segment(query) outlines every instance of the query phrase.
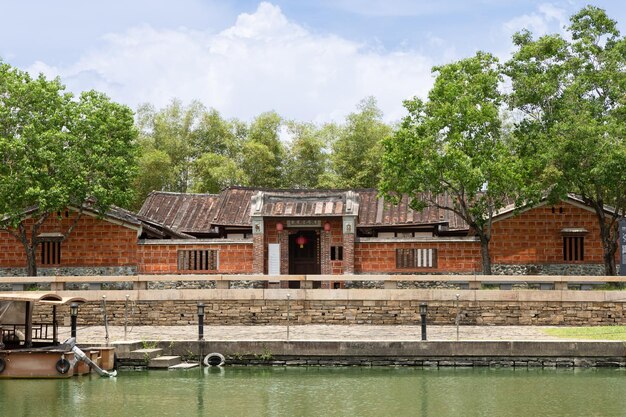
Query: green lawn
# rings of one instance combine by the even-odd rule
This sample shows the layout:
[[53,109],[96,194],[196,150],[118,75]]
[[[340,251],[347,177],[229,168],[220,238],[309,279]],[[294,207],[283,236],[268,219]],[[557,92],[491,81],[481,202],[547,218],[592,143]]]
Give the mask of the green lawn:
[[580,339],[622,340],[626,340],[626,326],[596,326],[592,327],[567,327],[546,329],[545,331],[548,335],[565,338]]

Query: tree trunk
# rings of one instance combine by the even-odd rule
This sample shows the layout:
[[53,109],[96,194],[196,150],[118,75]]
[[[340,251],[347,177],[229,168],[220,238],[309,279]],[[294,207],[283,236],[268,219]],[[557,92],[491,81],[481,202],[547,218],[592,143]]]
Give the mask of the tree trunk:
[[612,233],[611,226],[605,223],[600,225],[600,233],[602,241],[603,249],[603,257],[604,263],[605,275],[609,276],[613,276],[617,274],[616,266],[615,261],[615,256],[618,247],[616,238],[616,233]]
[[36,250],[37,246],[36,244],[30,245],[25,246],[25,250],[27,259],[27,276],[37,276]]
[[492,275],[491,264],[489,249],[489,243],[490,239],[482,233],[479,237],[480,239],[481,250],[482,270],[483,275]]
[[597,216],[603,250],[604,272],[605,276],[613,276],[617,274],[615,260],[615,256],[618,246],[617,242],[618,234],[618,222],[612,217],[608,218],[608,220],[602,203],[592,202],[592,204]]

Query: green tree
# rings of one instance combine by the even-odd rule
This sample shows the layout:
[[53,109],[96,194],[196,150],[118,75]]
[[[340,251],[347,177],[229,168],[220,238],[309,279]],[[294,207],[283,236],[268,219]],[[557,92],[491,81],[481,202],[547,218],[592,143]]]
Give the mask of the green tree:
[[558,35],[547,35],[534,40],[529,31],[518,32],[513,39],[517,49],[513,57],[506,65],[506,74],[511,78],[513,90],[509,97],[510,105],[523,116],[516,126],[516,150],[525,162],[526,183],[531,192],[527,194],[535,199],[546,195],[553,200],[565,197],[569,191],[575,193],[596,213],[604,252],[605,274],[612,275],[616,274],[615,257],[617,246],[617,219],[626,212],[626,130],[625,117],[626,85],[626,41],[617,30],[616,23],[599,8],[588,6],[571,17],[567,29],[571,36],[571,41]]
[[359,102],[358,111],[347,116],[346,123],[338,132],[337,138],[332,144],[331,166],[332,170],[331,176],[326,178],[325,183],[329,180],[336,181],[335,187],[356,188],[371,188],[376,187],[380,178],[381,166],[382,140],[391,135],[391,128],[382,121],[382,113],[377,106],[376,100],[371,96]]
[[243,184],[245,180],[245,174],[242,168],[232,159],[227,156],[214,153],[206,153],[193,162],[192,173],[194,180],[192,188],[192,192],[203,193],[217,193],[224,188],[230,186]]
[[126,107],[110,101],[105,95],[93,91],[82,93],[77,101],[68,93],[58,79],[48,80],[42,75],[33,79],[26,73],[1,62],[0,65],[0,172],[0,229],[7,231],[23,245],[26,255],[28,276],[35,276],[37,272],[36,251],[40,242],[39,231],[44,222],[57,212],[72,206],[80,208],[72,224],[63,234],[62,240],[67,238],[82,215],[82,209],[87,201],[102,214],[112,205],[127,205],[132,199],[132,181],[135,176],[136,142],[137,133],[134,127],[132,111]]
[[451,211],[463,219],[480,240],[483,274],[491,274],[491,264],[489,250],[493,214],[505,205],[514,187],[515,179],[511,153],[505,139],[499,112],[502,98],[498,88],[501,78],[496,58],[487,53],[478,52],[474,57],[434,68],[437,78],[426,102],[416,98],[404,103],[409,113],[393,136],[384,142],[383,168],[381,189],[388,197],[397,198],[398,194],[405,193],[412,197],[412,206],[418,210],[429,206]]
[[156,149],[150,145],[144,143],[141,147],[141,153],[138,160],[138,171],[134,186],[136,192],[134,202],[132,208],[136,210],[140,208],[148,194],[153,191],[167,189],[170,184],[174,183],[174,171],[171,160],[168,154],[164,151]]
[[239,156],[242,142],[247,138],[247,126],[243,123],[237,120],[228,121],[221,117],[220,113],[214,109],[209,109],[208,111],[204,111],[200,117],[198,126],[192,136],[193,140],[192,147],[194,156],[198,157],[203,154],[208,153],[226,156],[232,159],[237,159]]
[[292,140],[288,149],[288,163],[286,167],[288,183],[287,186],[291,188],[315,188],[319,186],[322,175],[326,172],[329,162],[328,153],[326,147],[326,143],[322,134],[322,129],[317,128],[313,123],[292,122],[287,123],[287,127],[292,136]]
[[[193,145],[196,141],[197,131],[202,117],[206,110],[202,104],[196,101],[187,106],[183,105],[180,100],[174,99],[168,106],[157,111],[154,107],[148,104],[141,105],[137,111],[137,126],[140,132],[140,141],[143,149],[155,149],[166,153],[170,160],[170,171],[161,172],[163,176],[161,181],[163,190],[179,192],[186,192],[190,184],[190,171],[194,153]],[[145,181],[142,179],[138,179],[140,183]]]
[[282,119],[276,112],[266,112],[258,116],[252,123],[248,131],[247,140],[243,147],[242,158],[242,166],[247,177],[247,185],[258,187],[262,187],[279,188],[285,184],[285,169],[284,165],[286,157],[286,152],[284,144],[280,141],[280,129],[282,125]]

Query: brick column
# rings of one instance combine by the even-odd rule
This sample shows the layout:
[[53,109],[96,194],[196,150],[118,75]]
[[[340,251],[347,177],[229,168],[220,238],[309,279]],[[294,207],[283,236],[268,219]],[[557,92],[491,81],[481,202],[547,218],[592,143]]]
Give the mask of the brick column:
[[289,274],[289,232],[286,230],[278,231],[278,242],[280,245],[280,271],[281,275],[285,275]]
[[[332,269],[330,259],[331,236],[331,232],[322,230],[320,234],[321,243],[320,246],[320,259],[321,275],[328,275],[332,274]],[[328,284],[328,281],[322,282]]]
[[343,270],[344,274],[354,274],[354,248],[356,229],[355,231],[356,223],[356,216],[343,216]]
[[252,217],[253,235],[253,274],[265,274],[265,264],[264,260],[265,256],[264,231],[263,217]]

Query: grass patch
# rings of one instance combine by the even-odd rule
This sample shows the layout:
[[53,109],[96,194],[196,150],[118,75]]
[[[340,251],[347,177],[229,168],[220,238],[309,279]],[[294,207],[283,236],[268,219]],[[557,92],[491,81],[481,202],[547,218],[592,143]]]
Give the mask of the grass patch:
[[594,326],[592,327],[565,327],[545,329],[546,334],[551,336],[574,339],[606,340],[626,340],[626,326]]

